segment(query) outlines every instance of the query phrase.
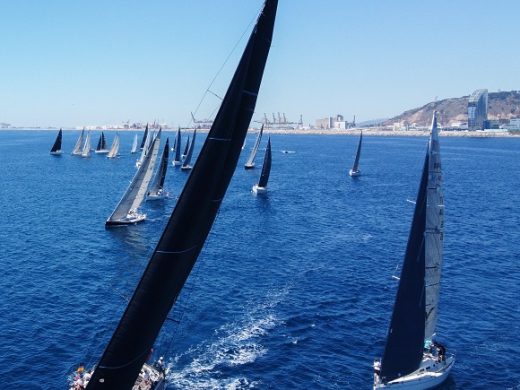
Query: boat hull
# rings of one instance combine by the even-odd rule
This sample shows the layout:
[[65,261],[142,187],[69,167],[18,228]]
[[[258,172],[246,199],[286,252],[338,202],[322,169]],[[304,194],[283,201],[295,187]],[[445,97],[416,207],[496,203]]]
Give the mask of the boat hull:
[[153,194],[148,194],[146,198],[147,201],[154,201],[161,200],[167,198],[167,193],[163,191],[160,191],[160,192]]
[[181,166],[181,170],[187,171],[192,169],[192,166],[190,165],[183,166],[185,165]]
[[50,155],[56,156],[60,156],[62,155],[62,151],[60,150],[58,151],[50,152]]
[[182,164],[182,162],[181,161],[173,160],[172,163],[173,166],[181,166]]
[[356,177],[361,175],[361,172],[358,170],[354,170],[350,169],[349,172],[349,176],[354,177]]
[[438,361],[437,357],[429,356],[425,356],[418,370],[410,374],[386,383],[380,382],[377,372],[374,375],[374,390],[379,389],[418,390],[425,390],[434,388],[444,382],[447,378],[455,361],[453,356],[446,357],[446,359],[442,361]]
[[101,150],[95,150],[95,154],[108,154],[109,152],[109,150],[103,149]]
[[248,164],[244,165],[244,168],[247,170],[253,169],[255,168],[255,164],[254,163],[252,164]]
[[259,187],[256,183],[252,188],[251,192],[252,191],[255,194],[262,194],[267,192],[267,188],[265,187]]
[[127,216],[126,218],[118,220],[107,220],[105,224],[105,227],[116,227],[132,225],[142,222],[146,220],[146,214],[135,214],[131,216]]

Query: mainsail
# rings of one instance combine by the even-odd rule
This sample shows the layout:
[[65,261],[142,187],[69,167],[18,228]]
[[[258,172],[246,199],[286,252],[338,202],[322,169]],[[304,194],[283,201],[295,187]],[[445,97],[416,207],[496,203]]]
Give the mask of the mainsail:
[[81,156],[84,157],[90,157],[91,151],[90,132],[90,130],[87,134],[84,145],[82,151]]
[[271,167],[271,143],[270,138],[269,136],[264,158],[260,179],[257,187],[266,188],[268,181],[270,173]]
[[74,155],[81,155],[82,153],[82,147],[83,143],[84,133],[85,130],[83,129],[80,134],[71,154]]
[[181,165],[181,133],[180,128],[179,128],[176,136],[174,150],[175,148],[175,156],[173,162],[172,162],[174,166]]
[[169,139],[167,138],[166,142],[161,158],[160,164],[149,190],[148,195],[158,196],[160,192],[163,188],[167,170],[169,154]]
[[184,151],[181,157],[183,157],[183,158],[187,155],[189,148],[191,144],[190,141],[190,137],[188,136]]
[[104,133],[102,132],[98,141],[97,147],[96,148],[96,152],[98,152],[106,149],[106,139],[105,141]]
[[245,169],[249,169],[254,167],[254,160],[258,150],[261,140],[263,132],[264,126],[263,124],[257,136],[255,143],[246,163],[245,164]]
[[131,154],[135,154],[137,152],[138,138],[137,133],[136,135],[135,133],[134,138],[131,150]]
[[[195,142],[196,138],[196,128],[193,133],[193,136],[189,145],[189,147],[181,168],[182,169],[191,169],[191,165],[190,165],[194,149]],[[189,142],[189,137],[188,140]]]
[[147,122],[145,129],[142,140],[141,139],[140,149],[142,150],[145,146],[146,140],[147,142],[148,134],[148,124]]
[[153,141],[147,154],[143,162],[138,169],[125,193],[112,214],[106,221],[106,225],[112,225],[125,220],[131,211],[135,212],[141,204],[144,199],[147,192],[148,186],[151,180],[155,163],[158,155],[160,141],[161,129]]
[[355,160],[351,170],[352,172],[356,172],[359,171],[359,163],[361,151],[362,143],[362,132],[361,130],[358,146],[357,148]]
[[426,320],[425,339],[432,339],[435,333],[437,319],[443,252],[444,203],[443,198],[441,163],[437,124],[436,116],[434,114],[432,124],[431,137],[429,143],[429,164],[428,168],[429,174],[428,178],[425,239],[426,263],[425,285],[426,289]]
[[53,145],[50,152],[51,154],[55,154],[56,155],[61,154],[62,136],[62,130],[60,127],[60,129]]
[[121,319],[92,376],[87,389],[131,389],[153,345],[162,325],[176,300],[205,242],[237,164],[241,149],[254,109],[271,41],[277,4],[277,0],[267,0],[260,16],[248,42],[224,99],[192,172],[187,181],[174,210],[138,285]]
[[111,148],[107,156],[107,158],[113,158],[117,157],[119,151],[120,141],[120,137],[118,133],[117,132],[112,143]]

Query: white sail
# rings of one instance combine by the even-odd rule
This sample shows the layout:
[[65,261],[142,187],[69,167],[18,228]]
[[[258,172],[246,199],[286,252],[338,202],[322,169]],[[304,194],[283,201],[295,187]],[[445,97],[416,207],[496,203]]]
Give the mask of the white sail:
[[425,339],[431,339],[435,333],[437,319],[443,252],[444,203],[443,199],[442,178],[440,152],[436,119],[435,114],[432,123],[431,136],[428,147],[429,157],[429,169],[427,193],[426,225],[425,238],[425,264],[426,310]]
[[136,153],[138,144],[138,137],[136,133],[134,136],[134,138],[131,150],[131,154],[132,154]]
[[155,138],[147,153],[143,162],[138,169],[125,193],[114,211],[107,221],[117,221],[124,220],[130,212],[136,212],[143,201],[147,192],[148,186],[152,178],[152,175],[157,158],[159,149],[161,131]]
[[112,143],[112,144],[111,148],[107,156],[107,158],[113,158],[117,157],[119,149],[120,143],[120,137],[118,133],[117,132]]
[[146,137],[145,143],[140,156],[138,160],[136,162],[136,168],[139,168],[142,164],[150,148],[150,144],[152,139],[154,139],[154,134],[148,134],[147,139]]
[[263,132],[263,124],[257,136],[255,143],[247,161],[245,164],[245,168],[250,168],[254,167],[254,160],[258,150],[261,140]]
[[82,130],[75,145],[71,154],[74,155],[81,155],[82,151],[83,140],[84,136],[84,130]]
[[81,156],[84,157],[90,157],[91,151],[90,134],[90,130],[87,134],[84,145],[82,151]]

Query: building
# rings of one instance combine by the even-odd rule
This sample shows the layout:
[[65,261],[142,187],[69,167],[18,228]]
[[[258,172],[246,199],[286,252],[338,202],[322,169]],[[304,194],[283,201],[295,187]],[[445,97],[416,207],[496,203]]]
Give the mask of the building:
[[355,127],[355,115],[353,122],[349,122],[344,119],[343,115],[337,113],[336,117],[329,117],[317,119],[315,123],[316,128],[321,129],[347,129]]
[[469,98],[468,103],[468,130],[484,130],[486,126],[488,109],[488,93],[487,89],[481,89],[473,92]]

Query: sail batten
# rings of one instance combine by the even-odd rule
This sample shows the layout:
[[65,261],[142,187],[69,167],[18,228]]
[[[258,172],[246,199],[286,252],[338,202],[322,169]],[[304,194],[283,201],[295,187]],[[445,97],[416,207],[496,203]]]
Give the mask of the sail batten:
[[[278,0],[267,0],[252,33],[209,133],[209,137],[230,138],[232,142],[205,142],[172,214],[141,279],[86,389],[131,389],[147,356],[140,354],[151,349],[160,329],[182,288],[203,246],[218,211],[220,203],[213,203],[212,199],[223,198],[235,169],[256,102],[256,97],[242,93],[242,90],[259,91],[261,81],[270,46]],[[189,252],[176,253],[180,248],[192,248]]]

